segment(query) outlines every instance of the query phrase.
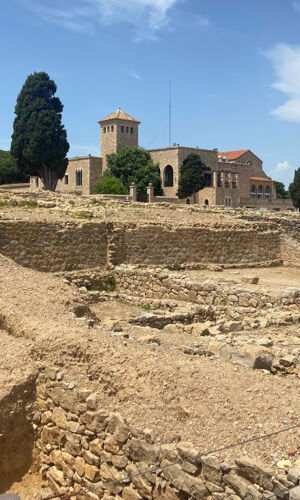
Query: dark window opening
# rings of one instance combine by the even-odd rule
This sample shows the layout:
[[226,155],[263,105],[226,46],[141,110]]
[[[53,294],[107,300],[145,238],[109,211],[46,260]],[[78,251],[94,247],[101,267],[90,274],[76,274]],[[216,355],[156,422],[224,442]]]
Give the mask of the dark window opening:
[[250,196],[251,198],[255,198],[256,196],[256,186],[254,185],[252,185],[250,191]]
[[171,165],[167,165],[164,170],[164,186],[167,187],[173,187],[174,183],[174,173],[173,168]]
[[124,126],[121,126],[121,132],[124,133]]
[[134,130],[132,126],[130,129],[130,133],[133,134]]
[[205,205],[208,206],[209,206],[209,200],[207,199],[205,199]]
[[103,127],[103,133],[106,133],[106,127]]
[[204,173],[204,186],[207,187],[211,187],[212,183],[212,174],[210,173]]
[[76,170],[76,186],[82,186],[82,170]]
[[68,185],[68,175],[67,173],[64,177],[64,184],[67,185]]
[[114,126],[112,124],[111,128],[111,132],[115,131],[114,130]]
[[38,187],[39,185],[39,179],[37,176],[35,179],[35,186]]
[[126,133],[129,133],[129,127],[127,125],[126,129]]

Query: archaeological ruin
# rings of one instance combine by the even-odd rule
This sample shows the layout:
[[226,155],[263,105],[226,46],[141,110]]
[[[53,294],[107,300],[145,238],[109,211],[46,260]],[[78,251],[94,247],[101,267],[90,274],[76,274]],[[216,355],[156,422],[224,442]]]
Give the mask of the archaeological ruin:
[[19,498],[23,500],[87,499],[238,500],[300,500],[300,220],[298,212],[285,211],[275,212],[232,207],[173,204],[165,202],[142,203],[91,196],[41,192],[35,189],[14,191],[2,189],[0,193],[0,326],[2,357],[0,377],[0,498]]

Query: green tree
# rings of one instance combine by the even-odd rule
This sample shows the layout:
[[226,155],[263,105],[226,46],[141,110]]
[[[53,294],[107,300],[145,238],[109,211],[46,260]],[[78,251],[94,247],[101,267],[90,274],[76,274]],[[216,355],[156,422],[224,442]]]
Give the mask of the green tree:
[[274,181],[274,184],[276,192],[276,197],[279,199],[287,199],[288,197],[288,191],[285,190],[285,187],[283,183],[278,181]]
[[291,197],[293,203],[296,208],[300,209],[300,168],[296,169],[298,170],[295,170],[293,182],[289,185],[289,190]]
[[208,169],[202,162],[200,155],[195,153],[191,153],[186,157],[181,166],[180,169],[179,187],[178,189],[177,196],[181,199],[189,197],[200,190],[204,188],[204,171]]
[[66,131],[61,121],[63,106],[59,98],[54,96],[57,89],[55,82],[49,78],[48,74],[44,72],[29,75],[17,99],[15,110],[14,130],[12,136],[11,153],[17,160],[19,169],[27,174],[38,176],[43,182],[45,190],[55,191],[58,180],[63,178],[68,162],[66,155],[69,149]]
[[162,195],[160,173],[159,166],[153,162],[149,152],[141,148],[124,146],[116,153],[107,156],[108,167],[112,175],[120,179],[126,188],[128,190],[131,183],[135,182],[137,186],[138,196],[139,200],[145,200],[146,198],[147,187],[149,183],[152,183],[155,195]]
[[0,184],[7,184],[12,183],[25,182],[28,180],[28,176],[21,172],[18,168],[16,159],[13,157],[9,151],[0,150]]
[[100,194],[117,194],[124,195],[128,194],[128,189],[124,185],[121,180],[112,175],[109,170],[106,170],[100,180],[95,184],[94,188],[94,192]]

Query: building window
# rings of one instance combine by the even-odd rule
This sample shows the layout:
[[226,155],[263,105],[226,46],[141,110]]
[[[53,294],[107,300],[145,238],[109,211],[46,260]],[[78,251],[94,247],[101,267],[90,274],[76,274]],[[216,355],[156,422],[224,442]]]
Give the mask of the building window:
[[255,198],[256,196],[256,186],[254,185],[252,185],[250,189],[250,196],[251,198]]
[[212,174],[209,172],[205,172],[204,175],[204,186],[207,187],[211,187],[212,185]]
[[103,133],[106,133],[106,127],[103,127]]
[[266,186],[265,189],[265,198],[269,200],[270,198],[270,194],[271,194],[270,190],[270,186]]
[[67,185],[68,185],[68,175],[67,173],[64,177],[64,184]]
[[39,185],[39,179],[37,176],[35,179],[35,187],[38,187]]
[[76,186],[82,186],[82,170],[76,170]]
[[114,126],[112,124],[111,128],[111,132],[115,131],[114,130]]
[[205,199],[205,206],[209,206],[209,200],[207,199]]
[[258,198],[263,198],[264,192],[263,187],[261,184],[258,188]]
[[126,129],[126,133],[129,133],[129,127],[127,125]]
[[173,187],[174,183],[174,173],[173,168],[171,165],[167,165],[164,170],[164,186],[167,187]]
[[121,132],[124,133],[124,126],[121,126]]
[[222,174],[218,173],[218,182],[217,180],[218,187],[222,187],[222,180],[221,175]]
[[132,126],[130,129],[130,133],[133,134],[134,130]]

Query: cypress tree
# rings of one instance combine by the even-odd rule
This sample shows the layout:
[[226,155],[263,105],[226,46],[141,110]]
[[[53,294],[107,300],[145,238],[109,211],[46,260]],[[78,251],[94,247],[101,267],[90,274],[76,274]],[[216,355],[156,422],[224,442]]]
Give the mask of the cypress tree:
[[66,156],[69,149],[66,130],[61,122],[63,106],[59,98],[54,96],[58,87],[45,71],[29,75],[17,99],[11,147],[11,153],[17,160],[19,169],[26,174],[37,176],[42,180],[45,190],[55,191],[58,180],[63,178],[68,164]]
[[204,173],[207,168],[202,162],[200,155],[194,153],[190,153],[185,159],[182,164],[180,168],[180,172],[179,185],[177,196],[181,199],[189,197],[200,190],[204,188]]
[[293,182],[289,185],[289,190],[291,197],[293,203],[296,208],[300,209],[300,168],[296,169],[298,170],[295,170]]

